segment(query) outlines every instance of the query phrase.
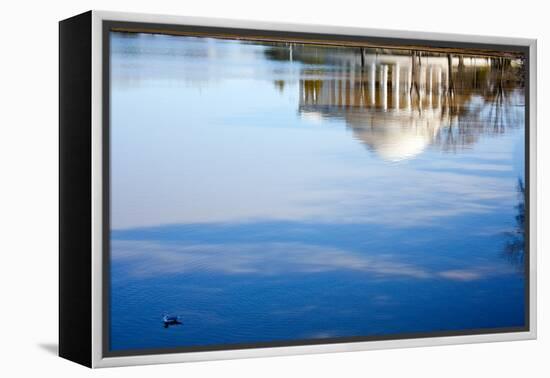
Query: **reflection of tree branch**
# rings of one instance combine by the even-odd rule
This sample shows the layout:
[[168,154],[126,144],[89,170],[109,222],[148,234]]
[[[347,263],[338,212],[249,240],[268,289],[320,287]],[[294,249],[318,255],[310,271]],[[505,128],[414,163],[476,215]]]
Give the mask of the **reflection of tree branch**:
[[507,239],[504,249],[504,254],[513,264],[523,265],[525,254],[525,186],[523,180],[520,178],[517,185],[518,197],[519,201],[516,206],[517,213],[515,217],[516,223],[515,229],[507,233]]
[[454,97],[454,84],[452,70],[452,56],[449,52],[449,54],[447,54],[448,64],[448,84],[447,89],[449,97],[452,98]]
[[[419,85],[419,78],[420,72],[419,68],[421,65],[421,55],[420,51],[412,50],[411,60],[412,68],[411,81],[409,91],[409,96],[416,99],[416,107],[420,114],[422,114],[422,98],[421,89]],[[414,88],[414,93],[412,92]],[[416,96],[413,95],[416,94]]]
[[[368,61],[367,55],[362,63],[356,53],[364,54],[365,50],[358,48],[342,56],[340,51],[330,57],[327,51],[302,47],[295,50],[295,60],[309,64],[302,69],[300,84],[300,109],[318,113],[324,117],[352,119],[355,126],[361,128],[370,122],[366,114],[376,114],[377,122],[382,123],[387,118],[405,126],[421,125],[425,128],[431,127],[430,143],[451,152],[466,148],[477,142],[483,136],[500,135],[508,129],[522,127],[524,123],[523,90],[519,74],[523,67],[513,66],[508,58],[488,58],[482,65],[458,55],[446,54],[439,56],[436,62],[422,59],[419,51],[411,50],[408,57],[396,57],[396,64],[389,61]],[[313,67],[307,58],[322,52],[317,59],[326,62],[323,66]],[[432,97],[434,68],[439,71],[436,80],[438,98],[434,102]],[[407,73],[404,80],[395,79],[394,70],[404,69]],[[388,117],[376,113],[380,110],[386,111],[388,99],[390,104]],[[426,78],[428,87],[424,83],[425,72],[421,69],[426,65],[429,74]],[[391,81],[386,81],[384,74],[385,69],[391,73]],[[359,67],[360,64],[369,65],[369,70]],[[400,95],[404,97],[404,101],[397,101]],[[451,64],[458,59],[458,67]],[[284,85],[277,83],[279,89]],[[393,89],[387,92],[389,86]]]

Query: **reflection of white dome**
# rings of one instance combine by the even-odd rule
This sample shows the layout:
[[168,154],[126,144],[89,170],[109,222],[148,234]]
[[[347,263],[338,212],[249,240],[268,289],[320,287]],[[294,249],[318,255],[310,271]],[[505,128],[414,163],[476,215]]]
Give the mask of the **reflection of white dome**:
[[366,131],[354,130],[354,136],[366,144],[383,159],[389,161],[398,161],[411,158],[418,155],[428,146],[431,141],[431,137],[425,133],[419,133],[418,130],[399,128],[384,128],[381,132],[371,131]]
[[309,111],[302,109],[301,114],[302,118],[315,122],[320,122],[326,117],[340,117],[344,119],[347,125],[352,131],[354,137],[373,151],[382,159],[394,162],[412,158],[420,154],[433,140],[443,125],[449,123],[448,116],[442,116],[441,110],[429,109],[421,112],[405,110],[395,111],[358,110],[348,109],[339,113],[337,111],[324,113],[320,111]]
[[428,110],[421,113],[400,111],[401,112],[372,112],[368,115],[364,113],[349,113],[344,116],[348,126],[352,129],[354,137],[366,145],[386,161],[397,161],[412,158],[418,155],[431,143],[441,126],[441,112]]
[[314,112],[302,112],[301,115],[302,119],[313,122],[314,123],[322,123],[323,121],[323,117],[320,113]]

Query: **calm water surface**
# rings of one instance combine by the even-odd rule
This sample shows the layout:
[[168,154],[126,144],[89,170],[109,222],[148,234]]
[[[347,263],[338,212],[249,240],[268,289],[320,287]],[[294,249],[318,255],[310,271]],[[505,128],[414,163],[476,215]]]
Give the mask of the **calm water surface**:
[[[367,51],[363,61],[355,49],[262,44],[203,38],[111,33],[111,277],[110,346],[113,351],[361,336],[372,336],[524,326],[524,282],[523,257],[524,99],[520,68],[499,61],[453,57],[450,76],[447,57]],[[161,319],[164,314],[178,314],[184,324],[164,329]]]

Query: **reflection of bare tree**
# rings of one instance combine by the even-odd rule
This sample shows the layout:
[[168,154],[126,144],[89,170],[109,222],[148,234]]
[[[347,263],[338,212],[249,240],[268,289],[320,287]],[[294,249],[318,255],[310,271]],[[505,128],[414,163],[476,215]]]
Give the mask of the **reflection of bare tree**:
[[[411,78],[409,88],[409,96],[416,94],[417,103],[417,107],[420,112],[422,108],[422,102],[419,84],[419,77],[420,75],[418,67],[421,65],[420,52],[413,50],[411,56]],[[414,88],[414,93],[412,92]]]
[[285,91],[284,90],[285,85],[285,81],[283,80],[275,80],[274,83],[275,87],[281,92]]
[[516,223],[515,229],[512,231],[507,233],[507,241],[504,248],[504,254],[510,261],[516,264],[523,265],[525,254],[525,186],[522,179],[518,179],[517,189],[519,202],[516,206],[517,213],[515,217]]
[[365,66],[366,58],[366,49],[364,48],[360,48],[361,63],[361,67],[363,67]]
[[448,76],[447,92],[448,96],[452,98],[454,95],[454,89],[455,87],[453,77],[453,71],[452,73],[453,67],[452,60],[452,56],[449,52],[447,55],[448,69],[448,73],[447,78]]
[[[375,146],[378,142],[383,143],[386,150],[388,145],[403,145],[407,153],[399,153],[399,146],[391,153],[385,154],[390,160],[414,156],[413,151],[420,152],[428,145],[439,146],[442,150],[451,152],[465,148],[477,142],[481,136],[502,134],[505,130],[522,126],[524,121],[523,90],[517,67],[512,67],[510,59],[498,58],[468,58],[447,54],[443,56],[425,56],[420,52],[412,50],[409,56],[367,55],[368,65],[360,67],[359,57],[352,55],[347,61],[317,69],[308,67],[302,70],[299,111],[307,116],[344,119],[357,138],[374,150],[380,150]],[[356,58],[358,70],[352,64]]]
[[[456,101],[452,99],[445,103],[446,108],[444,112],[451,114],[451,121],[448,128],[442,130],[440,137],[434,142],[447,151],[453,151],[460,147],[468,146],[476,142],[482,135],[502,135],[506,130],[523,125],[523,112],[518,110],[522,102],[521,90],[516,90],[513,86],[506,82],[504,69],[500,65],[497,71],[491,73],[491,78],[486,80],[486,85],[481,86],[481,91],[477,91],[479,88],[478,75],[462,71],[461,89]],[[470,83],[474,87],[470,90]],[[473,79],[469,82],[468,76]]]

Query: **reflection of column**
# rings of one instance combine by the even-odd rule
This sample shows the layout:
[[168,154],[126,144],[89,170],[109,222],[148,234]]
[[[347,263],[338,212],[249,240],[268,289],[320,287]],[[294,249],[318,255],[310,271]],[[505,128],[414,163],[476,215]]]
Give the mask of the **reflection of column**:
[[432,104],[433,86],[433,65],[430,65],[429,70],[429,77],[428,82],[429,87],[428,91],[429,101],[429,107],[432,108]]
[[331,81],[330,79],[330,96],[329,105],[335,105],[336,103],[336,79],[332,79]]
[[419,108],[422,109],[423,105],[424,97],[426,89],[426,76],[427,72],[425,64],[420,66],[419,79],[420,83],[419,84],[419,101],[418,99],[419,104]]
[[319,90],[318,83],[320,83],[316,80],[314,81],[313,82],[313,96],[314,102],[317,106],[319,102]]
[[393,68],[393,80],[392,78],[393,86],[393,100],[394,98],[393,104],[395,109],[399,109],[400,95],[400,67],[398,63],[396,63]]
[[361,70],[360,81],[360,106],[365,107],[367,106],[367,92],[366,88],[367,82],[363,70]]
[[360,74],[356,73],[354,78],[353,79],[353,106],[361,106],[361,88],[362,78],[358,75]]
[[289,59],[292,63],[293,59],[293,45],[294,44],[290,43],[289,52]]
[[338,80],[337,104],[338,106],[342,106],[342,98],[343,94],[342,85],[342,80],[340,77]]
[[343,104],[348,107],[351,105],[351,79],[349,78],[347,79],[346,80],[346,95],[345,102],[347,103]]
[[441,66],[438,66],[436,72],[436,81],[437,91],[439,95],[442,91],[442,70]]
[[450,82],[451,78],[450,75],[451,73],[449,69],[449,67],[447,64],[445,76],[446,80],[446,86],[445,90],[448,92],[450,89]]
[[376,72],[376,67],[374,62],[372,62],[370,68],[370,76],[369,80],[370,88],[370,93],[371,105],[375,106],[376,96],[375,92],[376,86],[376,76],[375,78]]
[[441,66],[439,66],[437,67],[436,76],[437,74],[436,79],[438,98],[438,104],[437,106],[439,110],[441,108],[442,94],[442,71]]
[[349,71],[349,76],[347,80],[347,101],[346,106],[349,107],[353,105],[353,92],[354,88],[353,85],[354,81],[353,77],[354,73],[353,72],[353,68],[350,67]]
[[387,99],[388,93],[387,89],[388,79],[388,65],[383,65],[381,72],[382,72],[382,78],[381,82],[382,88],[382,106],[384,111],[388,110],[387,109]]
[[408,64],[407,77],[407,85],[406,94],[407,106],[407,110],[410,111],[411,109],[411,105],[412,99],[411,101],[412,81],[412,64]]

